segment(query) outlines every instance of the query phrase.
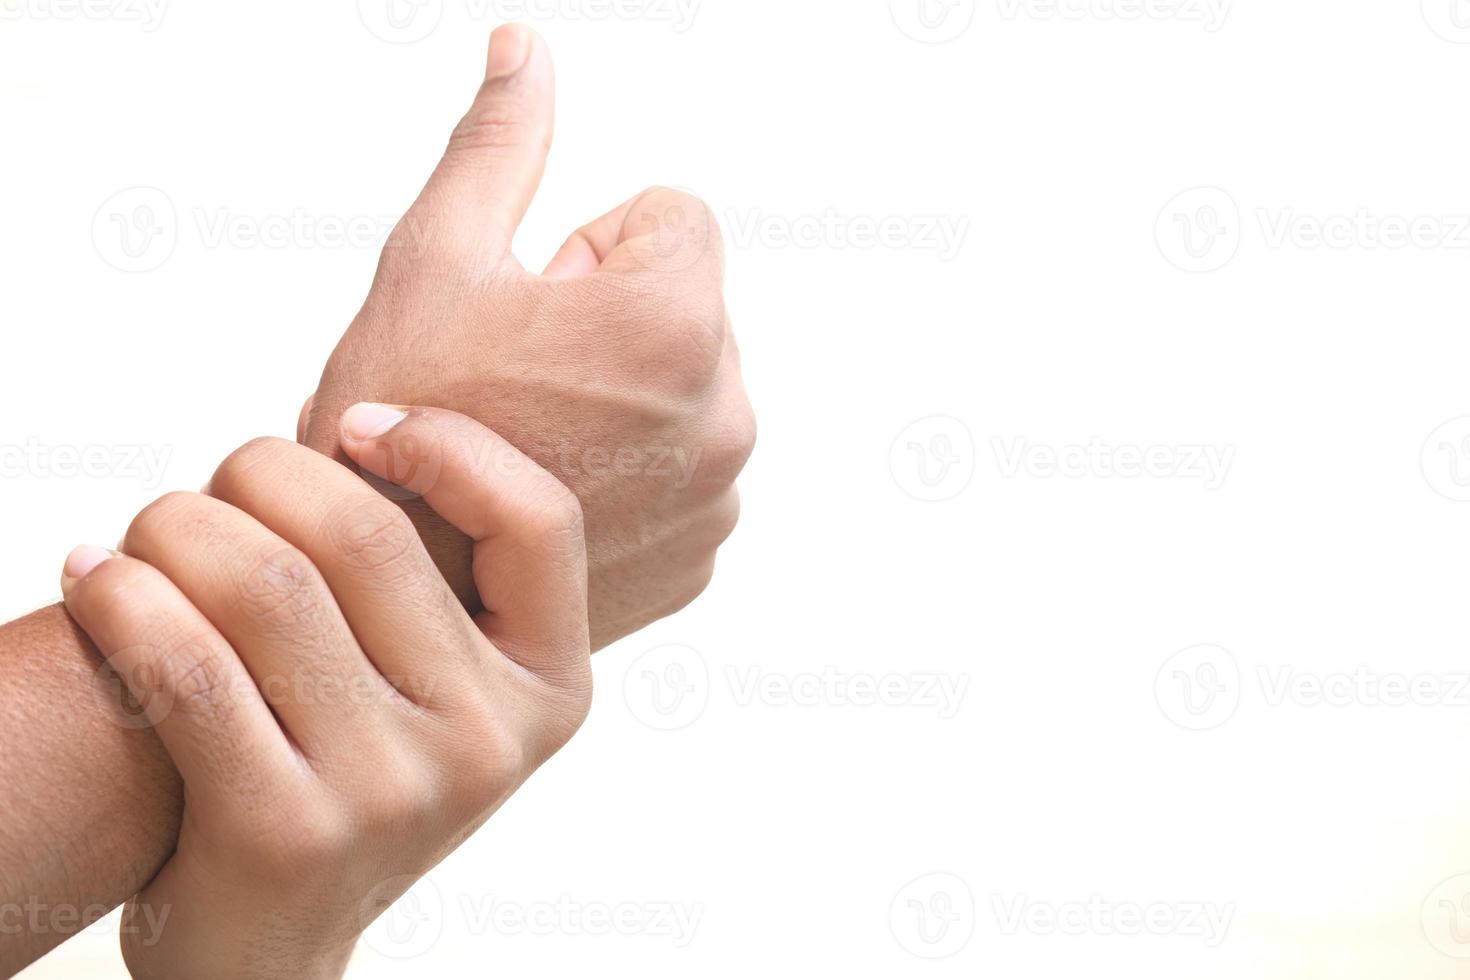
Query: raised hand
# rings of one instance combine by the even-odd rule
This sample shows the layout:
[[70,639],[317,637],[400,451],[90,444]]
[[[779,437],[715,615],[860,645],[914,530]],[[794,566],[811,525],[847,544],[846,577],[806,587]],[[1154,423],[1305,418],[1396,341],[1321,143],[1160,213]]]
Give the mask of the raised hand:
[[[363,400],[444,406],[479,420],[524,450],[577,494],[586,516],[591,636],[594,650],[684,606],[702,591],[712,575],[716,550],[734,528],[740,510],[734,482],[754,446],[755,428],[724,303],[722,238],[709,207],[687,194],[662,188],[648,190],[574,233],[541,276],[525,271],[510,252],[514,234],[536,191],[552,137],[554,84],[550,55],[542,39],[524,27],[507,24],[492,35],[484,82],[428,183],[385,248],[370,295],[329,360],[301,435],[304,443],[328,454],[337,450],[337,420],[348,405]],[[479,604],[470,575],[470,541],[417,502],[407,502],[407,509],[456,593],[472,610]]]

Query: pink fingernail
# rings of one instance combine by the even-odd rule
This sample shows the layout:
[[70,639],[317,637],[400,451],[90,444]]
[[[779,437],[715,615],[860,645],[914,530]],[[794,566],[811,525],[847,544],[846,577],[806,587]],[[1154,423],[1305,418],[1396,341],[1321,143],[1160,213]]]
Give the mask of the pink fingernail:
[[62,579],[64,587],[84,577],[98,565],[114,556],[113,552],[103,548],[91,545],[79,545],[69,554],[63,568]]
[[407,417],[407,412],[395,407],[377,403],[363,402],[349,407],[342,417],[342,426],[344,434],[353,441],[359,442],[379,437],[387,432]]
[[518,24],[504,24],[491,34],[485,76],[487,81],[511,75],[523,66],[529,58],[532,35],[530,30]]

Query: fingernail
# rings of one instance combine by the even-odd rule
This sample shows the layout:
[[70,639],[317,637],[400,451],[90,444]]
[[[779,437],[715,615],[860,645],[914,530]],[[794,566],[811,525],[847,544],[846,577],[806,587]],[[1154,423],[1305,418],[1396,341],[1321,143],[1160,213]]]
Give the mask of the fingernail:
[[112,551],[92,545],[82,545],[75,548],[68,556],[65,562],[62,574],[62,586],[64,591],[70,588],[74,583],[87,575],[98,565],[116,555]]
[[486,81],[512,75],[529,60],[532,36],[530,30],[518,24],[504,24],[491,34],[485,76]]
[[342,418],[342,426],[344,434],[353,441],[360,442],[378,437],[387,432],[407,417],[407,412],[391,406],[377,403],[363,402],[354,405],[347,409]]

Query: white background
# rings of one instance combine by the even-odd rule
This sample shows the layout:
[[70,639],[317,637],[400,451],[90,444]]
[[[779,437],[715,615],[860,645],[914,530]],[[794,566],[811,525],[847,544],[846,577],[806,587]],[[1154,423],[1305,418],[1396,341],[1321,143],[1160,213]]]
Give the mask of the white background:
[[[232,447],[258,433],[290,434],[298,407],[368,286],[380,237],[342,248],[301,232],[273,245],[211,238],[221,219],[248,230],[303,214],[310,229],[358,218],[383,231],[414,196],[477,85],[486,35],[506,13],[534,22],[559,63],[559,142],[516,251],[538,268],[573,227],[656,181],[688,187],[710,200],[727,231],[730,300],[762,437],[742,484],[745,516],[709,593],[687,611],[597,656],[598,704],[580,736],[399,910],[399,931],[363,945],[350,976],[871,977],[1447,977],[1470,967],[1470,833],[1467,548],[1470,543],[1470,333],[1467,328],[1470,9],[1462,0],[1297,2],[934,0],[829,2],[712,1],[592,7],[431,0],[398,35],[384,27],[384,3],[167,3],[158,22],[123,0],[80,11],[66,0],[0,0],[1,263],[4,610],[17,615],[54,597],[61,559],[76,542],[113,543],[137,509],[167,488],[197,488]],[[178,225],[128,273],[113,220],[159,198],[112,197],[136,185],[158,189]],[[39,978],[122,975],[110,919],[24,974]],[[67,446],[169,453],[158,480],[118,461],[91,479],[57,474]],[[792,704],[769,691],[821,676],[891,685],[898,703],[858,704],[836,684]],[[574,915],[621,907],[633,934],[591,934]],[[686,699],[667,717],[650,698],[653,680],[684,677]],[[964,693],[952,717],[922,694],[936,678]],[[698,917],[692,935],[665,928],[663,910]],[[537,934],[506,924],[552,908]],[[1228,464],[1209,475],[1191,460],[1207,451]],[[1118,472],[1153,446],[1147,473]],[[947,250],[927,229],[963,229]]]

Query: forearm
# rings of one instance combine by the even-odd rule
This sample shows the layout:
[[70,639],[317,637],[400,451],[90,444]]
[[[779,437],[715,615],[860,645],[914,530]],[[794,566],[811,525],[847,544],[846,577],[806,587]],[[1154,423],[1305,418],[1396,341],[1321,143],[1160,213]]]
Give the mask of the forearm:
[[5,750],[0,759],[0,907],[0,976],[8,976],[76,933],[88,920],[126,900],[146,884],[172,851],[177,838],[183,791],[176,771],[151,728],[126,725],[118,708],[110,712],[95,679],[102,662],[93,645],[58,604],[0,627],[0,724]]

